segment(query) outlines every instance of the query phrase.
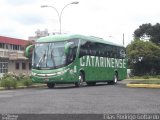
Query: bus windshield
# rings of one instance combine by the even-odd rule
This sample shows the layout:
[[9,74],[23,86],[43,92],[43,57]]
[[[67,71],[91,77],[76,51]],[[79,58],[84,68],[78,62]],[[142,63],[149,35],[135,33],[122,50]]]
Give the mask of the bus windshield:
[[33,68],[44,69],[48,69],[61,67],[65,65],[66,61],[66,57],[64,49],[65,45],[66,42],[52,42],[50,43],[37,43],[35,44],[35,48],[33,52],[32,61],[32,66]]

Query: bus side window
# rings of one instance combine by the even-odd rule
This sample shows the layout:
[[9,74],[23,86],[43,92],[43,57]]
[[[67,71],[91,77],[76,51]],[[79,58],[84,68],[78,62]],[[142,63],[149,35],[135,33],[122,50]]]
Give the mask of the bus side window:
[[68,64],[75,60],[76,56],[75,48],[70,48],[68,52],[67,58],[67,62]]
[[80,46],[80,50],[79,57],[85,56],[90,54],[90,49],[89,42],[85,41],[86,40],[83,40]]
[[105,48],[105,57],[110,57],[110,46],[108,44]]
[[102,57],[105,57],[105,51],[102,51]]
[[95,56],[96,55],[96,51],[94,50],[92,50],[92,56]]
[[105,47],[104,50],[104,57],[107,57],[108,56],[107,47]]
[[74,43],[70,46],[67,57],[67,64],[68,64],[75,60],[77,52],[78,44],[78,40],[74,39],[72,39],[67,42],[72,42]]
[[92,53],[92,49],[89,50],[89,55],[92,56],[93,52]]
[[84,57],[82,56],[88,55],[89,51],[85,48],[84,47],[80,47],[80,50],[79,57]]
[[117,58],[118,57],[117,52],[118,51],[116,46],[114,49],[114,57]]
[[101,57],[105,57],[105,45],[101,44],[101,48],[100,46],[101,52]]
[[117,58],[120,58],[119,50],[120,50],[118,46],[116,53],[117,54]]

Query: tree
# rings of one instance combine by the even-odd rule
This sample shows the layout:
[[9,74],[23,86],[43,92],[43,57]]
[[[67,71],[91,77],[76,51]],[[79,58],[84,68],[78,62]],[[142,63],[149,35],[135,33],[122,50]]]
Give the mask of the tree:
[[137,39],[133,41],[132,40],[131,44],[128,45],[126,50],[127,52],[128,59],[130,67],[131,68],[133,69],[135,75],[139,75],[150,74],[159,74],[160,70],[160,47],[153,43],[154,42],[148,41],[143,41],[139,39]]
[[148,39],[154,43],[158,45],[160,44],[160,24],[158,23],[154,25],[150,24],[152,23],[146,23],[148,24],[143,24],[139,26],[139,28],[134,31],[134,38],[137,39]]

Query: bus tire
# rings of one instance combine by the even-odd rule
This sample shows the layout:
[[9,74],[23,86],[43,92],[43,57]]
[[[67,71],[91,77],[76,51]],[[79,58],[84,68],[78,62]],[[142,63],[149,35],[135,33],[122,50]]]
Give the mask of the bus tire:
[[118,75],[116,74],[115,73],[113,83],[116,84],[117,84],[118,79]]
[[50,88],[50,89],[55,87],[55,83],[47,83],[47,87]]
[[116,74],[115,74],[113,80],[114,81],[109,81],[108,84],[112,85],[117,84],[118,79],[118,75]]
[[87,84],[87,86],[95,86],[96,84],[96,82],[86,82]]
[[75,83],[76,88],[77,87],[81,87],[82,86],[84,81],[84,77],[83,73],[80,72],[78,82]]

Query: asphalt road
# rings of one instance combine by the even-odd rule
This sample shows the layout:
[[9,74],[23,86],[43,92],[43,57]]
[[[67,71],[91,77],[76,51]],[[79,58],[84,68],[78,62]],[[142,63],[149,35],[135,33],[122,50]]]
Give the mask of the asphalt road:
[[112,85],[102,84],[90,87],[86,86],[79,88],[72,87],[75,85],[56,86],[56,89],[40,88],[24,89],[0,91],[0,113],[3,114],[9,113],[12,114],[19,114],[23,113],[28,114],[32,113],[33,114],[39,114],[44,113],[42,114],[63,113],[61,114],[68,113],[83,113],[87,114],[92,113],[101,113],[99,114],[106,113],[159,113],[160,109],[160,89],[135,88],[127,88],[123,82],[120,82],[116,85]]

